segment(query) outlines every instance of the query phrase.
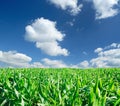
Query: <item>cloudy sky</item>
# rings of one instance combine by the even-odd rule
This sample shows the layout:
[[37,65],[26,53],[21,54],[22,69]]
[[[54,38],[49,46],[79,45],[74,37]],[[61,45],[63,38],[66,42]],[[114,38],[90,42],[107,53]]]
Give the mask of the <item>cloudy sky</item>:
[[119,0],[1,0],[0,3],[0,67],[78,67],[82,68],[95,67],[120,67],[120,4]]

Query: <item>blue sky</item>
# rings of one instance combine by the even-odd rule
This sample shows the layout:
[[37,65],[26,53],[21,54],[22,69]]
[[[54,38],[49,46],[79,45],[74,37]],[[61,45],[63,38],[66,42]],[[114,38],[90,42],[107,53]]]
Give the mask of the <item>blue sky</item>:
[[13,1],[7,0],[2,0],[0,3],[0,67],[78,67],[82,68],[95,67],[120,67],[120,35],[119,37],[120,31],[120,7],[119,0],[108,0],[104,1],[98,0],[11,0]]

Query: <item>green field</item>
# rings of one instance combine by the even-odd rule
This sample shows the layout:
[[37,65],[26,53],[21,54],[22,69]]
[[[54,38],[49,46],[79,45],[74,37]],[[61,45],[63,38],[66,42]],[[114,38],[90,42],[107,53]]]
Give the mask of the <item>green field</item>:
[[19,69],[1,68],[0,71],[0,106],[120,106],[120,70],[119,68],[107,69],[70,69],[66,68],[62,69],[39,69],[35,68],[31,69]]

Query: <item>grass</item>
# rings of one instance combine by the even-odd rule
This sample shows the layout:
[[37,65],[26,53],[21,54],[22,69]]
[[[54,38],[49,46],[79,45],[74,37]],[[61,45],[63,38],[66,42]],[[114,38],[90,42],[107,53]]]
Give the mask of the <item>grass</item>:
[[1,68],[0,71],[0,106],[120,106],[120,70],[119,68],[95,69],[71,69],[67,68],[61,69],[40,69],[36,68],[30,69],[31,68],[25,69],[17,69],[5,68]]

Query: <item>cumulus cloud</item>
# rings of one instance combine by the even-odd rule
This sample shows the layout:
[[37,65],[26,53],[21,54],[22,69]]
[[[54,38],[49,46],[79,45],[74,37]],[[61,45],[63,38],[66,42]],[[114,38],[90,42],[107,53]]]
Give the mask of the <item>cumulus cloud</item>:
[[105,47],[104,49],[116,48],[120,48],[120,44],[116,43],[112,43],[111,45]]
[[43,64],[47,67],[56,68],[62,68],[69,67],[61,60],[52,60],[47,58],[43,58],[45,59],[42,59]]
[[72,64],[67,67],[72,68],[81,68],[85,69],[86,68],[90,68],[90,66],[89,61],[85,60],[77,64]]
[[86,60],[82,62],[78,65],[78,67],[83,68],[88,68],[89,66],[89,62]]
[[63,55],[66,56],[68,55],[68,51],[65,49],[63,48],[62,50],[61,46],[59,46],[58,42],[46,42],[40,43],[42,42],[37,42],[36,45],[37,48],[39,48],[47,54],[49,54],[51,56]]
[[114,7],[118,5],[119,1],[120,0],[93,0],[94,7],[96,11],[96,19],[102,19],[115,16],[116,15],[117,15],[119,10],[116,8]]
[[[24,68],[31,67],[48,68],[68,68],[66,67],[73,68],[82,68],[99,67],[120,67],[120,44],[116,43],[111,43],[113,44],[103,47],[105,48],[100,48],[100,47],[94,50],[94,51],[97,55],[97,57],[96,58],[92,58],[92,59],[88,61],[86,60],[81,62],[77,64],[72,64],[70,65],[65,63],[61,60],[53,60],[46,58],[40,60],[40,62],[33,62],[31,57],[30,57],[25,54],[16,52],[17,51],[7,51],[9,52],[0,51],[0,67],[4,66],[9,67],[26,67]],[[5,63],[5,65],[3,64],[1,63]]]
[[113,43],[109,46],[112,47],[117,47],[117,43]]
[[[41,62],[32,62],[32,58],[22,53],[19,53],[15,51],[10,51],[6,52],[0,51],[0,67],[14,67],[29,68],[27,67],[32,68],[60,68],[67,67],[67,65],[61,60],[51,60],[47,58],[42,59]],[[3,63],[5,64],[2,64]]]
[[97,50],[100,52],[95,52],[99,55],[97,56],[99,57],[91,59],[91,61],[90,62],[92,67],[120,67],[120,47],[119,46],[120,44],[114,43],[112,43],[112,44],[104,48],[99,49],[99,48],[94,51],[98,51]]
[[39,67],[40,68],[44,68],[45,67],[42,63],[38,62],[32,62],[32,58],[26,55],[26,54],[15,52],[17,51],[7,51],[9,52],[0,51],[0,67],[10,67],[15,68],[13,67],[26,68],[35,67],[35,68]]
[[56,26],[56,22],[51,21],[47,19],[41,18],[36,19],[31,25],[26,26],[25,31],[26,29],[25,39],[31,42],[32,42],[36,43],[36,47],[40,49],[45,53],[51,56],[56,56],[61,55],[68,56],[69,53],[67,49],[61,47],[58,42],[59,40],[59,42],[62,41],[65,36],[66,35],[61,32],[57,30]]
[[62,60],[53,60],[46,58],[40,60],[40,62],[33,62],[31,57],[30,57],[25,54],[16,52],[17,51],[7,51],[9,52],[0,51],[0,67],[11,67],[15,68],[13,67],[26,68],[68,68],[66,67],[73,68],[85,68],[90,64],[86,61],[84,61],[79,64],[73,65],[69,65],[65,64]]
[[104,49],[100,48],[98,48],[93,51],[96,53],[98,53],[102,51]]
[[0,51],[0,62],[13,66],[23,67],[27,67],[29,62],[31,62],[32,58],[26,55],[21,53],[17,53],[16,51],[7,51],[9,52]]
[[45,66],[40,62],[33,62],[31,65],[30,63],[28,67],[35,68],[45,68]]
[[68,10],[71,14],[72,15],[76,15],[80,12],[82,7],[84,6],[81,4],[78,5],[78,0],[48,0],[49,2],[62,9],[63,10]]

